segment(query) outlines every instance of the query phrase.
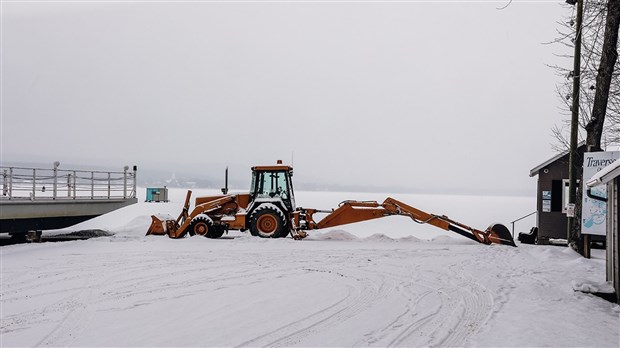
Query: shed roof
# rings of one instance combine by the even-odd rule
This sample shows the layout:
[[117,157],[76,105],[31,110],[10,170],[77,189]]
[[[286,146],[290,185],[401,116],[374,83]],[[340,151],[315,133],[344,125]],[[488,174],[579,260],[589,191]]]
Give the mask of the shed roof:
[[[529,176],[532,177],[538,175],[540,170],[544,168],[563,157],[569,153],[568,149],[564,151],[551,158],[543,163],[530,170],[530,172]],[[579,148],[583,146],[585,146],[585,141],[583,141],[579,143],[577,147]]]
[[620,160],[617,160],[612,163],[604,168],[596,174],[588,181],[586,183],[587,187],[592,187],[607,183],[620,175]]

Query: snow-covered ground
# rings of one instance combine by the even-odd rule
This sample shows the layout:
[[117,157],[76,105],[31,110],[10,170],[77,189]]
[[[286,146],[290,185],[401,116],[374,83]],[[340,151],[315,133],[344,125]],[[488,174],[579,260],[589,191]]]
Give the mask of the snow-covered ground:
[[[605,281],[603,253],[596,249],[594,259],[584,259],[566,247],[520,245],[516,248],[499,245],[485,246],[440,230],[395,217],[313,233],[305,240],[257,238],[233,232],[227,238],[212,240],[201,237],[172,240],[165,237],[144,236],[152,213],[179,214],[183,193],[171,191],[172,203],[139,203],[74,227],[113,230],[116,235],[82,241],[7,246],[0,248],[2,264],[1,346],[12,346],[609,346],[620,346],[620,307],[596,297],[573,290]],[[396,195],[397,199],[433,213],[441,213],[481,229],[496,221],[506,224],[533,209],[533,200],[519,197],[471,197]],[[386,195],[317,193],[298,192],[297,205],[329,209],[344,199],[383,199]]]

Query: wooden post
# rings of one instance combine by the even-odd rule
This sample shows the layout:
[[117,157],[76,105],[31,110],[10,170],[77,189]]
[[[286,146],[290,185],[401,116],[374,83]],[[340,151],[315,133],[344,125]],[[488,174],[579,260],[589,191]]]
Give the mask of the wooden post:
[[584,254],[583,256],[588,259],[591,258],[591,252],[590,235],[586,234],[583,235],[583,239],[584,247],[583,245]]

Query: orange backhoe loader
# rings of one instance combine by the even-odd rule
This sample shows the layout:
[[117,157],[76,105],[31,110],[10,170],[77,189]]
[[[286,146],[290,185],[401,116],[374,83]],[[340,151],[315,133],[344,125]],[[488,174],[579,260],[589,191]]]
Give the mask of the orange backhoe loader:
[[[212,238],[219,238],[228,230],[249,230],[252,235],[267,238],[278,238],[290,235],[297,240],[307,236],[307,230],[321,229],[394,215],[407,216],[419,223],[427,223],[440,228],[457,233],[465,237],[484,244],[495,243],[516,246],[508,229],[503,224],[491,224],[484,232],[455,221],[445,216],[426,213],[392,198],[387,198],[382,204],[375,201],[343,201],[337,209],[324,210],[296,207],[292,182],[293,168],[282,164],[279,160],[276,166],[252,166],[252,182],[249,193],[228,194],[228,187],[222,189],[222,195],[202,197],[196,197],[195,208],[189,213],[190,200],[192,191],[188,191],[182,212],[177,219],[169,219],[153,215],[151,224],[146,235],[167,235],[171,238],[181,238],[188,234],[192,236],[196,234]],[[317,222],[313,219],[315,213],[328,213],[324,218]]]

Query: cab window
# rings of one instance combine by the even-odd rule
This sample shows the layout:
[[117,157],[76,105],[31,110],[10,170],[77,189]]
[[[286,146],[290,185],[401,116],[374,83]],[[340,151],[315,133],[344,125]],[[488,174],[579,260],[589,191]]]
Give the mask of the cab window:
[[252,188],[256,188],[256,197],[263,198],[281,197],[283,199],[287,199],[290,197],[286,178],[286,172],[280,171],[276,171],[272,172],[257,172],[253,177],[253,181],[256,181],[256,183],[253,182]]

